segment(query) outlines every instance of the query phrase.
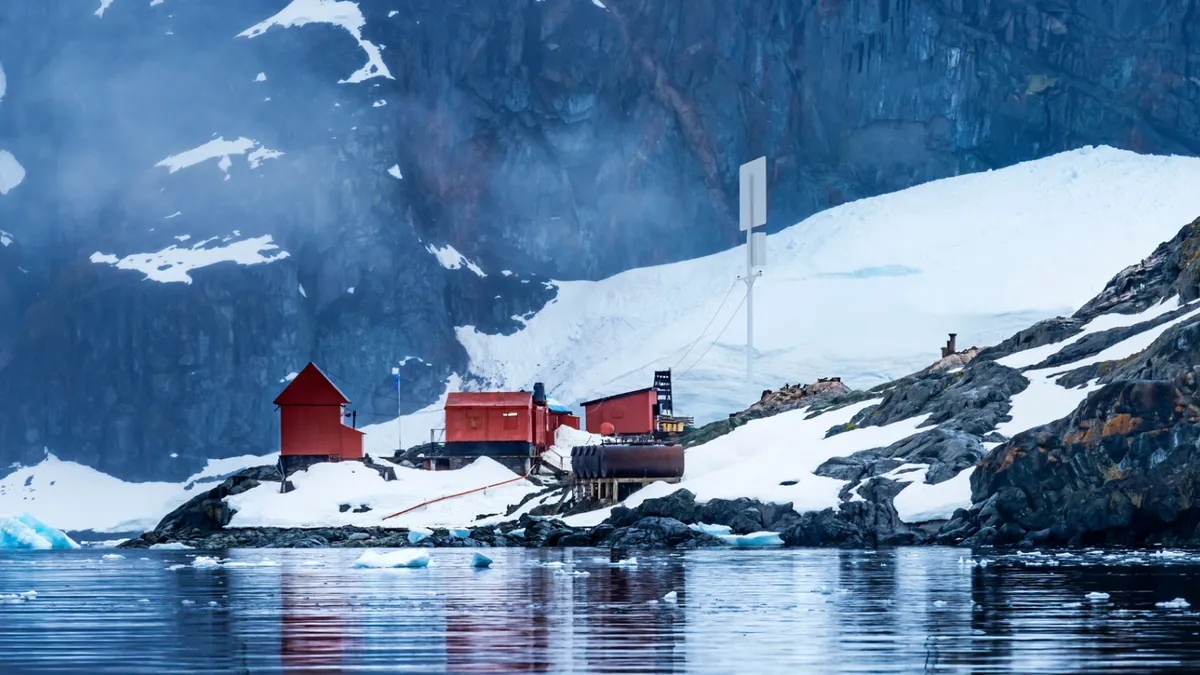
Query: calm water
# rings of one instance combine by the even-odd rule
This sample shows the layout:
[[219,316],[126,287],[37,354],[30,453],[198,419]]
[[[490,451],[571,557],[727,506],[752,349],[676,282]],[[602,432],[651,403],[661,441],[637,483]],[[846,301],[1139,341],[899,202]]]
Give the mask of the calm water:
[[[955,549],[902,549],[876,552],[819,550],[755,552],[706,551],[641,555],[636,566],[609,566],[606,550],[488,550],[496,562],[491,570],[470,569],[470,550],[433,550],[434,565],[425,569],[374,570],[351,567],[359,551],[232,551],[218,568],[196,568],[188,551],[121,552],[125,559],[103,560],[104,549],[66,553],[0,553],[0,595],[37,590],[37,599],[0,603],[0,673],[49,672],[95,673],[288,672],[380,672],[879,673],[883,672],[1016,673],[1183,672],[1200,668],[1200,613],[1155,605],[1181,596],[1200,607],[1200,554],[1082,554],[975,557]],[[1108,601],[1086,599],[1089,592],[1109,593]],[[677,603],[661,600],[675,590]]]

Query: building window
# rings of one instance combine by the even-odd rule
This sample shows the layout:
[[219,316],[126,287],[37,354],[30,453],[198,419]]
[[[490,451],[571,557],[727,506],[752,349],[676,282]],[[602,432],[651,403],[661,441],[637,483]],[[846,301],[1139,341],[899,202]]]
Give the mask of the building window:
[[516,430],[518,427],[518,413],[514,412],[506,412],[502,414],[504,422],[504,429],[509,430]]

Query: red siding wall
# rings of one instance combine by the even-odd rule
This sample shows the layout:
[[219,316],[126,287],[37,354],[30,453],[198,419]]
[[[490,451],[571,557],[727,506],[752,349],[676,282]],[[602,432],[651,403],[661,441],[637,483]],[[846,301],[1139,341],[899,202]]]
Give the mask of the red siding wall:
[[362,458],[362,433],[343,424],[341,406],[284,406],[280,407],[281,421],[281,454],[286,456],[299,455],[335,455],[345,459]]
[[527,408],[511,407],[446,407],[446,442],[498,441],[517,441],[532,442],[531,410]]
[[585,406],[586,430],[591,433],[599,434],[603,423],[608,422],[612,424],[617,434],[646,434],[654,431],[653,405],[658,401],[656,391],[651,390],[613,398]]

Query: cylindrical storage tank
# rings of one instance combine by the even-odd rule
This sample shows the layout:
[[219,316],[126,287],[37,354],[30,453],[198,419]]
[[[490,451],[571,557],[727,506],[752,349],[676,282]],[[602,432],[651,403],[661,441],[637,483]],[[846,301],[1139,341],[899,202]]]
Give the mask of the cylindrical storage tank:
[[572,449],[572,470],[577,477],[585,479],[594,478],[598,476],[596,461],[597,459],[595,450],[597,446],[577,446]]
[[684,472],[684,448],[679,445],[625,445],[613,444],[597,446],[597,460],[592,465],[600,478],[681,478]]

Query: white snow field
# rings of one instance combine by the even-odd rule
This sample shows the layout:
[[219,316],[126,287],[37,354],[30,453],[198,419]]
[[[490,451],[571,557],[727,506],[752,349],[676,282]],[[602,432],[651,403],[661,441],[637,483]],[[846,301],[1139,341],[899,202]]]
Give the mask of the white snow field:
[[748,406],[763,389],[835,375],[857,388],[875,385],[918,370],[936,360],[949,332],[959,333],[959,347],[993,344],[1042,319],[1071,312],[1097,294],[1115,273],[1142,258],[1200,214],[1200,159],[1142,155],[1101,147],[1069,152],[999,170],[946,179],[833,208],[768,237],[767,264],[754,288],[756,375],[752,388],[745,385],[744,286],[734,280],[745,271],[745,249],[737,248],[696,260],[633,270],[603,280],[558,282],[559,296],[512,336],[484,335],[469,326],[459,328],[459,338],[471,357],[470,375],[506,388],[544,381],[550,394],[567,403],[650,385],[654,368],[675,368],[675,412],[707,422]]
[[219,478],[245,467],[275,464],[278,455],[246,456],[207,461],[205,469],[181,483],[155,482],[136,483],[126,482],[75,462],[63,461],[48,453],[43,461],[33,466],[20,468],[0,480],[0,513],[26,512],[53,527],[66,531],[128,532],[152,529],[162,517],[189,499],[215,486]]
[[[309,527],[350,525],[400,527],[453,527],[473,524],[481,514],[504,514],[508,506],[519,502],[527,493],[541,489],[491,459],[481,458],[461,469],[452,471],[428,471],[395,467],[397,481],[384,481],[377,472],[356,462],[319,464],[289,477],[297,489],[281,495],[278,483],[268,482],[226,500],[237,511],[229,527]],[[435,503],[385,521],[384,517],[432,500],[499,483],[511,481],[503,485]],[[363,505],[370,507],[370,511],[358,514],[352,511]],[[340,512],[341,504],[351,504],[352,510]]]

